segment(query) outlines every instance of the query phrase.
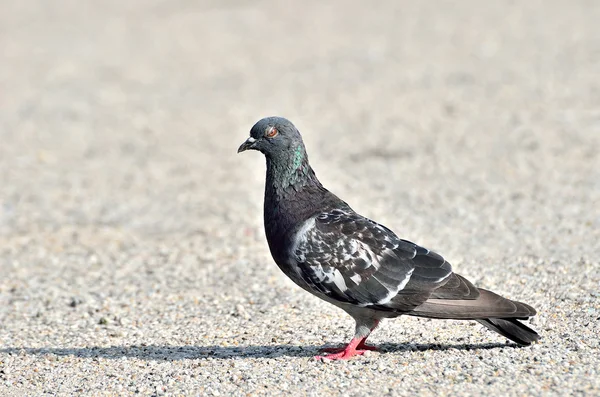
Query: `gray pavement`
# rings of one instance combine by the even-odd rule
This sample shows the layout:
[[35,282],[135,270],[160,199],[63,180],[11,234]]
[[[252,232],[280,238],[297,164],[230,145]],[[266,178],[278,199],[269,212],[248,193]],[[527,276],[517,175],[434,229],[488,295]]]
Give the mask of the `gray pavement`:
[[[592,1],[377,1],[287,2],[265,1],[1,1],[0,13],[0,395],[282,395],[519,395],[600,395],[600,3]],[[384,323],[371,338],[383,351],[346,362],[324,363],[312,360],[320,347],[346,343],[353,333],[351,317],[295,287],[271,261],[262,227],[264,160],[258,153],[234,153],[255,121],[266,115],[285,115],[302,130],[311,161],[322,182],[359,212],[382,223],[409,239],[443,254],[459,272],[481,286],[534,305],[540,314],[531,322],[544,339],[530,348],[518,348],[475,323],[402,318]]]

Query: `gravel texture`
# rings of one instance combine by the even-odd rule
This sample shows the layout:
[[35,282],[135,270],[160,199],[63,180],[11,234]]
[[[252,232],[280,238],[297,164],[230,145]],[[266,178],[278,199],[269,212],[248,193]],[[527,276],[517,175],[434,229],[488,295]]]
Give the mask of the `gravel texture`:
[[[533,395],[600,395],[600,2],[591,1],[385,1],[369,2],[183,1],[33,1],[3,0],[0,9],[0,395],[282,395]],[[354,329],[350,316],[295,287],[271,261],[262,227],[264,160],[258,153],[235,154],[255,120],[268,115],[288,116],[303,132],[311,161],[322,182],[356,209],[409,239],[443,254],[458,271],[481,286],[534,305],[540,314],[531,322],[544,339],[530,348],[519,348],[475,323],[402,318],[384,323],[370,338],[383,352],[334,363],[313,361],[320,347],[347,343]]]

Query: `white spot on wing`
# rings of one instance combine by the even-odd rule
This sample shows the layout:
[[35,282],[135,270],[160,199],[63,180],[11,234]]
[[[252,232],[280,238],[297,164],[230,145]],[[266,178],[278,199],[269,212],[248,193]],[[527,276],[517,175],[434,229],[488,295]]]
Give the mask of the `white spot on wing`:
[[307,241],[307,234],[315,225],[315,218],[310,218],[302,224],[302,225],[295,234],[293,238],[293,243],[290,250],[292,255],[294,255],[299,245]]
[[351,276],[350,279],[356,283],[357,285],[362,281],[362,277],[358,274],[355,274]]
[[340,271],[336,269],[334,269],[333,274],[333,283],[343,292],[347,290],[348,290],[348,288],[342,275]]
[[385,304],[387,303],[399,293],[406,285],[409,281],[411,277],[414,270],[415,269],[411,269],[397,287],[396,289],[392,290],[388,290],[388,294],[383,298],[376,302],[376,304]]
[[314,270],[315,276],[321,283],[324,279],[325,281],[328,277],[328,276],[321,267],[315,267]]

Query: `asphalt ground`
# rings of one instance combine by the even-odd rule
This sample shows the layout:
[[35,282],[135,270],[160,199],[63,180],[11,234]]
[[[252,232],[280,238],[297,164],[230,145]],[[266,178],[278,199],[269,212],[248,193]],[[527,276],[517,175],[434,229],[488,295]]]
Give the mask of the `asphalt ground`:
[[[333,2],[217,1],[1,1],[0,8],[0,395],[283,395],[586,395],[600,395],[599,323],[600,313],[600,3],[589,1],[423,1]],[[405,318],[385,322],[369,339],[383,351],[343,362],[326,363],[313,360],[320,347],[341,345],[351,338],[354,323],[346,314],[299,289],[280,272],[270,257],[262,226],[264,159],[258,153],[235,154],[254,122],[271,114],[291,119],[303,134],[311,162],[321,181],[357,211],[388,226],[400,236],[441,253],[458,272],[483,287],[535,306],[539,314],[530,323],[544,338],[532,347],[520,348],[475,323]]]

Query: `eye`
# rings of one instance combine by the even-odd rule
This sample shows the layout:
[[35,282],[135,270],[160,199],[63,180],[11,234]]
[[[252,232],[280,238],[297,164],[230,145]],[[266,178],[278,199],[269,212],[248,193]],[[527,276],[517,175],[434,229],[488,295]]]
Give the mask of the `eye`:
[[264,135],[268,138],[272,138],[276,136],[278,134],[278,130],[274,127],[270,127],[270,128],[266,130]]

